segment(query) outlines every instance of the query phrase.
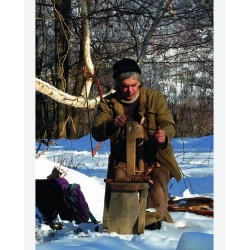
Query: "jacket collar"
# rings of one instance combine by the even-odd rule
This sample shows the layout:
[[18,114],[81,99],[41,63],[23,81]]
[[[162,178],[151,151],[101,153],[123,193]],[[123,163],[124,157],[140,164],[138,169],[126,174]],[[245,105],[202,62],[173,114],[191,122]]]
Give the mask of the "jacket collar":
[[[145,96],[146,89],[142,87],[138,90],[140,91],[139,102],[139,113],[141,117],[145,117],[144,116],[146,109],[146,94]],[[111,103],[112,102],[114,106],[114,110],[117,115],[124,115],[124,111],[123,106],[115,97],[111,99]]]
[[122,104],[118,102],[116,98],[115,97],[111,99],[111,103],[112,102],[114,106],[114,110],[117,115],[124,115],[124,110]]

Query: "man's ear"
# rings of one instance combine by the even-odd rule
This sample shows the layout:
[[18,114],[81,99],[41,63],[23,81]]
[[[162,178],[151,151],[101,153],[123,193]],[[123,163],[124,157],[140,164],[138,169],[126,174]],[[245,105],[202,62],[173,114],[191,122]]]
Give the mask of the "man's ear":
[[139,80],[138,85],[139,88],[141,84],[141,83]]

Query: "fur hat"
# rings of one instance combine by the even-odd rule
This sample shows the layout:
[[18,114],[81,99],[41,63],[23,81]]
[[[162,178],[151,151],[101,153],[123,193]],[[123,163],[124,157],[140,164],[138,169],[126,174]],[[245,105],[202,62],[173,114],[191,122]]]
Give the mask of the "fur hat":
[[128,58],[124,58],[116,62],[113,66],[113,78],[116,79],[117,79],[120,74],[127,72],[136,72],[140,74],[141,74],[141,70],[137,63],[133,60]]

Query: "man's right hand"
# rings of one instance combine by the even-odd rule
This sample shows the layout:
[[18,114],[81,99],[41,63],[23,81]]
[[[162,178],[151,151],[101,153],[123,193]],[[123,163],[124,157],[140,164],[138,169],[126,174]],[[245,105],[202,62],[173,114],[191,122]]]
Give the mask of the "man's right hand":
[[117,128],[125,126],[126,120],[126,116],[124,115],[120,115],[122,116],[117,116],[114,120],[114,126]]

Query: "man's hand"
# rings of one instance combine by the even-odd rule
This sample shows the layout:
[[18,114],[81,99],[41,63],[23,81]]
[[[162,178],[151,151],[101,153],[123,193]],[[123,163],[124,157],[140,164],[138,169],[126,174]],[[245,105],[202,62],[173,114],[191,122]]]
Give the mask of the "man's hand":
[[165,142],[166,136],[165,131],[160,128],[159,126],[157,129],[157,131],[155,135],[155,140],[160,144],[164,144]]
[[117,116],[114,120],[114,126],[117,128],[125,126],[126,120],[126,116],[124,115],[120,115],[122,116]]

